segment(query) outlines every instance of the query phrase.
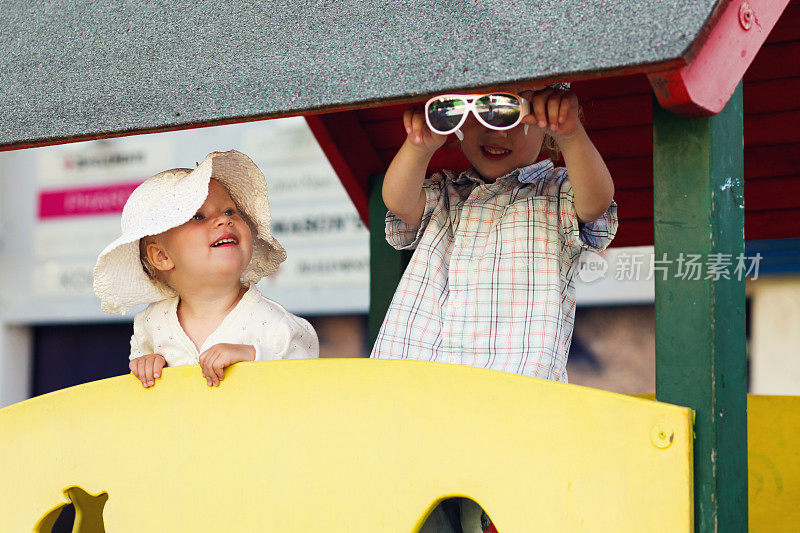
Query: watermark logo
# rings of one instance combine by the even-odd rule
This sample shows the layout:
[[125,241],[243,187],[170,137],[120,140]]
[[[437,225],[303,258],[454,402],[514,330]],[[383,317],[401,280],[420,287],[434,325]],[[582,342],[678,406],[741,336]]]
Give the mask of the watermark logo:
[[758,279],[760,262],[763,258],[759,252],[750,257],[744,254],[716,253],[703,254],[681,253],[671,256],[665,253],[658,259],[651,253],[620,253],[613,256],[610,264],[606,257],[590,250],[585,250],[578,261],[576,277],[582,282],[589,283],[611,276],[617,281],[650,281],[655,279],[666,280],[670,278],[688,281],[709,280],[715,281],[728,280]]
[[578,271],[577,276],[582,282],[589,283],[605,277],[609,267],[608,263],[603,256],[590,250],[586,250],[581,255],[577,267]]

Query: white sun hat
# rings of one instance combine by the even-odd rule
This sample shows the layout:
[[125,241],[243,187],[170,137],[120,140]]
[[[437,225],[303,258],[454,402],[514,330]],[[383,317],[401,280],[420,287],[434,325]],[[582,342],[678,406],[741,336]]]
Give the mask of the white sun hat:
[[140,260],[139,241],[142,237],[159,234],[189,221],[203,204],[209,193],[209,184],[212,177],[223,184],[238,207],[253,224],[253,253],[251,261],[241,277],[242,283],[257,282],[262,278],[274,273],[287,256],[285,250],[271,234],[270,225],[271,218],[265,177],[249,157],[238,151],[212,152],[194,170],[181,168],[164,171],[149,178],[135,189],[124,206],[121,223],[122,235],[101,252],[94,269],[94,292],[101,301],[101,309],[108,313],[125,313],[131,306],[159,301],[177,294],[171,288],[150,278],[145,272]]

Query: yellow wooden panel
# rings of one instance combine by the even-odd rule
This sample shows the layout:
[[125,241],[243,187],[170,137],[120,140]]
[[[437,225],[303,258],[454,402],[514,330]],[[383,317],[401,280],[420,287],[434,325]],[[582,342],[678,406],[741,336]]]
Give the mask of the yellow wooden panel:
[[[756,533],[794,533],[799,530],[800,518],[800,397],[790,396],[747,395],[748,418],[747,427],[748,451],[748,505],[749,531]],[[654,394],[642,394],[635,397],[654,399]]]
[[414,531],[441,498],[467,495],[485,507],[503,533],[542,531],[687,532],[692,530],[691,410],[587,388],[460,366],[404,361],[348,360],[308,360],[235,365],[219,388],[207,388],[197,366],[167,368],[155,387],[146,390],[130,375],[86,384],[32,399],[0,410],[0,531],[30,531],[36,522],[65,500],[64,489],[75,486],[108,500],[92,504],[103,511],[108,532],[142,531]]
[[752,533],[798,532],[800,526],[800,396],[770,396],[748,395],[748,443],[749,527]]

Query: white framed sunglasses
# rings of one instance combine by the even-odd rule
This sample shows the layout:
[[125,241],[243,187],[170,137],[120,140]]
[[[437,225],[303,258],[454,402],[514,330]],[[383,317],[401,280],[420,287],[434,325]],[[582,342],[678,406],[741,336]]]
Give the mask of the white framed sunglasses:
[[519,124],[524,116],[530,114],[530,103],[525,99],[513,93],[495,92],[484,94],[447,94],[434,97],[426,102],[424,111],[427,125],[435,133],[444,135],[456,132],[457,136],[470,111],[479,122],[488,128],[501,131],[513,128]]

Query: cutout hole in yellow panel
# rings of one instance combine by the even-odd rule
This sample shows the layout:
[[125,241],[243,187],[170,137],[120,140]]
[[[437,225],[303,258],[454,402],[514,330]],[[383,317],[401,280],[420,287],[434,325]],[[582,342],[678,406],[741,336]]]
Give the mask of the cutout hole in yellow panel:
[[487,511],[473,499],[466,497],[450,497],[435,501],[425,511],[425,518],[419,526],[419,529],[414,529],[415,533],[436,533],[449,530],[462,531],[472,533],[479,527],[481,532],[497,532]]
[[44,515],[35,525],[33,529],[34,533],[59,533],[70,530],[74,533],[105,533],[103,514],[103,509],[108,498],[108,494],[104,491],[94,496],[78,486],[70,486],[63,491],[68,501],[58,504]]

